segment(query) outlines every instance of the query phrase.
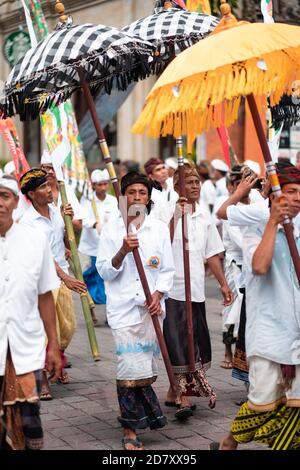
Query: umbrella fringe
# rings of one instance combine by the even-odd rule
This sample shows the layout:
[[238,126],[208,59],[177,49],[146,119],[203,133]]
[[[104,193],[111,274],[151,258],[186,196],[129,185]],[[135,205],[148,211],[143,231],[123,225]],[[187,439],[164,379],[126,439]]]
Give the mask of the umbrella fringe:
[[[212,127],[220,127],[223,123],[219,105],[224,102],[225,125],[229,126],[236,120],[241,97],[251,93],[258,97],[263,97],[266,101],[269,94],[271,106],[278,104],[283,94],[292,94],[293,83],[299,75],[300,69],[300,54],[296,55],[296,49],[288,49],[284,51],[277,51],[276,55],[272,54],[265,54],[263,58],[268,70],[263,70],[258,67],[259,58],[255,58],[225,66],[215,70],[193,75],[179,82],[174,82],[156,89],[148,98],[141,114],[131,130],[135,133],[141,133],[146,130],[149,136],[158,137],[162,129],[164,135],[172,134],[176,137],[187,134],[190,126],[193,134],[198,134]],[[185,112],[190,109],[194,110],[193,118]],[[178,88],[178,92],[174,93],[175,84]],[[192,122],[196,116],[196,123]]]
[[58,105],[67,100],[75,90],[81,88],[77,68],[83,69],[85,80],[89,83],[94,96],[103,86],[106,92],[110,94],[114,86],[123,91],[134,81],[142,80],[161,71],[164,65],[159,56],[153,56],[152,51],[146,48],[142,51],[133,45],[111,47],[111,55],[106,51],[94,54],[84,58],[79,58],[71,63],[55,65],[44,70],[32,74],[19,82],[6,86],[4,99],[0,106],[0,114],[7,117],[19,114],[21,120],[35,119],[39,116],[39,112],[45,112],[54,102]]

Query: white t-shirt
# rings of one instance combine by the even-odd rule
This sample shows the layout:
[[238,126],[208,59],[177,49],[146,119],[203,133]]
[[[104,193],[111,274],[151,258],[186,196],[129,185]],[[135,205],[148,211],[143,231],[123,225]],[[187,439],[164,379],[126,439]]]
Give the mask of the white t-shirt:
[[45,332],[38,308],[38,296],[60,287],[60,281],[57,276],[49,244],[44,234],[28,226],[14,223],[4,238],[0,236],[0,376],[4,375],[8,343],[10,347],[11,356],[17,375],[23,374],[43,368],[45,361]]
[[[85,219],[83,221],[83,227],[78,250],[84,254],[90,256],[97,256],[99,237],[97,230],[93,227],[96,222],[96,220],[91,201],[84,199],[82,205],[85,211],[86,215]],[[96,205],[98,214],[102,227],[112,219],[118,216],[119,214],[117,199],[109,194],[108,193],[103,201],[99,200],[95,194],[93,195]]]

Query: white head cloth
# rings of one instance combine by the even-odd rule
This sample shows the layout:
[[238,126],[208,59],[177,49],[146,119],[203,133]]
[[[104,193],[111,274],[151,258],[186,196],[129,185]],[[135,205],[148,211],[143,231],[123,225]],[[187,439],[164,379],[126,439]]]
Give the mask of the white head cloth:
[[4,177],[0,178],[0,187],[3,187],[8,189],[18,196],[19,194],[19,189],[17,181],[13,179],[3,178]]
[[219,159],[215,159],[211,161],[211,163],[212,167],[216,170],[224,172],[228,172],[229,171],[229,167],[228,166],[223,160]]
[[91,174],[91,182],[94,183],[109,182],[110,180],[109,174],[107,169],[102,170],[98,169],[95,169]]
[[172,169],[175,170],[178,168],[178,162],[176,157],[170,157],[166,159],[165,162],[164,162],[167,167]]
[[259,163],[255,161],[251,160],[245,160],[244,163],[246,165],[254,172],[259,176],[261,173],[261,167]]
[[4,167],[4,174],[8,175],[12,175],[15,171],[15,165],[13,161],[9,161]]
[[41,157],[41,161],[40,163],[45,165],[49,165],[51,164],[52,166],[52,159],[50,153],[46,150],[44,150],[42,155]]

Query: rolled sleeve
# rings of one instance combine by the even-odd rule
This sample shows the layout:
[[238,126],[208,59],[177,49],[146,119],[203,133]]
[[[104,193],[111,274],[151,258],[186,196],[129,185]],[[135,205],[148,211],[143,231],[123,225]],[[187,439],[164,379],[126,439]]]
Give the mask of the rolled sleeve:
[[119,269],[114,268],[112,264],[112,260],[118,251],[118,249],[115,244],[111,239],[107,231],[107,227],[105,227],[101,234],[99,241],[97,257],[96,263],[96,267],[100,275],[104,281],[112,281],[123,271],[124,267],[125,259]]
[[205,250],[205,258],[207,259],[220,253],[224,252],[224,246],[218,231],[215,225],[211,223],[208,227],[207,236],[207,240]]
[[38,282],[38,294],[41,295],[60,287],[60,281],[57,275],[53,259],[48,241],[47,241],[45,237],[44,244],[44,250],[42,263],[40,275]]
[[99,274],[105,282],[106,281],[111,281],[113,280],[123,271],[124,267],[124,262],[123,262],[120,268],[116,269],[112,264],[112,259],[108,260],[100,260],[97,256],[96,267],[97,269]]
[[[172,289],[173,285],[173,280],[175,272],[175,268],[171,244],[169,234],[167,233],[164,240],[163,249],[163,261],[155,286],[155,290],[160,292],[166,294]],[[166,233],[168,231],[167,226],[166,228]]]

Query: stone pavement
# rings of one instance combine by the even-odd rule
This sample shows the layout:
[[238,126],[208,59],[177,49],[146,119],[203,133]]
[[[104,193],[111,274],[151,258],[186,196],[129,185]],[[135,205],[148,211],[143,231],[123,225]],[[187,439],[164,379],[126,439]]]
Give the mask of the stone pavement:
[[[121,449],[122,430],[117,420],[118,408],[115,386],[115,367],[114,344],[109,327],[105,326],[105,308],[97,306],[97,314],[101,322],[101,326],[96,331],[101,353],[101,361],[94,363],[91,357],[80,304],[77,299],[75,299],[78,322],[78,329],[68,350],[68,358],[74,366],[68,370],[70,377],[70,385],[52,385],[54,400],[42,403],[42,418],[45,435],[45,450],[98,450]],[[174,409],[162,406],[168,420],[168,426],[158,431],[143,431],[139,433],[147,450],[207,450],[210,442],[221,438],[229,429],[231,421],[239,408],[234,403],[245,397],[245,389],[243,383],[231,378],[231,371],[220,368],[219,364],[223,357],[224,348],[221,337],[221,298],[214,280],[207,278],[206,298],[207,318],[211,334],[213,354],[213,365],[208,373],[209,381],[214,387],[218,396],[217,407],[210,411],[207,398],[196,398],[197,409],[187,423],[179,423],[174,417]],[[154,387],[162,403],[169,385],[162,360],[159,363],[160,372],[159,377]],[[251,442],[240,449],[257,450],[263,447]]]

